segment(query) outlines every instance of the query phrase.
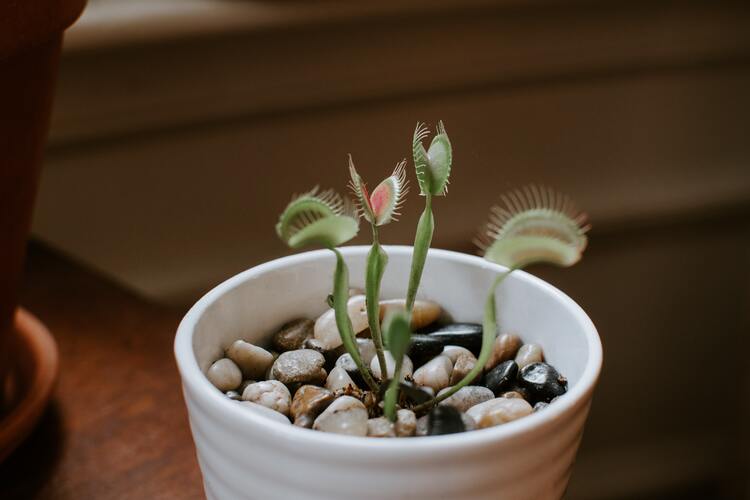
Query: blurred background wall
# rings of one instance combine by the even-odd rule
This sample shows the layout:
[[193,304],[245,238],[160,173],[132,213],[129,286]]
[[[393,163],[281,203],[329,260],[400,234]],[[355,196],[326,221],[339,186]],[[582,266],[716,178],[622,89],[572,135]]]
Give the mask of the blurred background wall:
[[[456,150],[449,197],[436,201],[436,247],[470,251],[473,233],[500,192],[528,182],[550,184],[572,195],[592,216],[591,245],[581,266],[565,271],[533,270],[573,296],[592,315],[605,343],[605,367],[568,496],[573,499],[666,498],[739,498],[747,484],[748,387],[747,362],[750,297],[750,7],[747,2],[467,0],[459,1],[262,2],[218,0],[93,0],[82,20],[68,35],[34,229],[36,236],[152,299],[184,307],[212,285],[259,262],[287,253],[272,228],[289,195],[318,184],[344,189],[349,151],[365,177],[375,183],[409,153],[414,122],[444,120]],[[410,243],[421,203],[413,188],[400,223],[387,227],[382,236],[387,243]]]

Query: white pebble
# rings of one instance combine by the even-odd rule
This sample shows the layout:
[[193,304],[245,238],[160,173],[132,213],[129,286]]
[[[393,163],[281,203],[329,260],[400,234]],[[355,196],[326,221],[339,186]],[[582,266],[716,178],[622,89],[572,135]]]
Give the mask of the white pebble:
[[[401,369],[400,380],[403,381],[408,376],[412,376],[413,372],[413,364],[410,358],[406,355],[404,355],[403,361]],[[395,360],[389,351],[385,351],[384,355],[386,363],[387,378],[392,378],[395,371]],[[374,376],[378,379],[382,379],[381,375],[380,365],[377,357],[371,359],[370,368]]]
[[281,354],[276,360],[272,366],[271,373],[272,378],[287,384],[298,382],[305,383],[312,383],[316,384],[321,383],[326,379],[327,373],[323,367],[325,360],[324,356],[320,353],[311,349],[299,349],[301,350],[288,351]]
[[[442,307],[437,303],[432,301],[422,300],[416,300],[413,306],[411,316],[411,327],[413,331],[429,325],[438,319],[442,313]],[[387,312],[391,310],[405,310],[405,299],[392,299],[390,300],[382,300],[380,303],[380,319],[383,320]]]
[[466,412],[477,424],[477,428],[484,428],[503,424],[531,414],[534,410],[529,403],[522,399],[500,397],[479,404],[469,408]]
[[266,407],[288,416],[291,402],[291,394],[287,387],[282,383],[276,380],[268,380],[248,385],[245,389],[242,395],[243,400],[259,404]]
[[362,402],[355,398],[348,396],[341,396],[328,406],[315,420],[313,425],[313,429],[325,432],[358,436],[366,436],[368,429],[368,413],[366,408]]
[[245,379],[258,379],[265,375],[266,372],[274,361],[273,355],[269,352],[262,348],[249,343],[243,340],[237,340],[227,349],[226,353],[228,358],[235,362],[242,372]]
[[329,390],[333,392],[344,389],[348,386],[353,389],[357,388],[357,386],[344,368],[340,366],[335,366],[330,372],[327,377],[325,387]]
[[240,404],[245,408],[249,410],[266,418],[276,421],[280,423],[291,424],[288,418],[276,411],[270,409],[264,406],[252,402],[246,401],[241,401]]
[[397,412],[397,418],[395,424],[395,432],[398,437],[407,437],[414,436],[416,429],[416,424],[417,420],[414,412],[407,409],[399,409]]
[[[331,308],[321,315],[316,321],[314,327],[314,336],[326,350],[331,350],[343,344],[336,324],[335,315],[335,311]],[[353,330],[355,335],[366,329],[368,326],[364,295],[357,295],[350,298],[347,303],[348,314],[351,320]]]
[[438,391],[446,387],[450,384],[451,375],[453,367],[451,361],[447,356],[439,355],[415,371],[413,377],[416,384],[433,388],[434,390]]
[[223,392],[236,389],[242,383],[242,374],[240,370],[234,362],[227,358],[222,358],[213,363],[209,368],[206,375],[210,382],[216,387]]
[[448,345],[443,348],[442,355],[446,356],[455,364],[458,358],[463,355],[468,355],[473,356],[473,353],[464,347],[451,345]]
[[[488,388],[481,386],[464,386],[455,393],[441,402],[440,405],[450,405],[462,412],[466,411],[470,408],[478,404],[494,399],[494,393]],[[439,392],[438,396],[451,389],[448,387]]]
[[367,425],[368,427],[367,436],[372,437],[395,437],[396,435],[393,423],[385,417],[380,417],[376,418],[368,419]]
[[543,361],[544,359],[542,348],[537,344],[523,344],[518,351],[515,360],[519,368],[519,370],[530,364]]

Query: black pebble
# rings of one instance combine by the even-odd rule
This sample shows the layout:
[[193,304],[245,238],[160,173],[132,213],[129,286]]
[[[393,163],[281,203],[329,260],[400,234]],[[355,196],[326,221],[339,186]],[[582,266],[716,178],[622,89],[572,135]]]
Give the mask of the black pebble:
[[461,417],[461,413],[454,407],[446,405],[439,405],[431,410],[428,417],[428,428],[427,435],[443,435],[464,432],[465,426]]
[[564,394],[567,390],[567,380],[552,366],[543,362],[537,362],[526,366],[518,372],[518,385],[527,391],[531,404],[541,402],[549,403],[554,398]]
[[421,334],[412,334],[408,354],[415,366],[420,366],[441,353],[445,344],[444,344],[442,340],[429,335]]
[[441,341],[443,346],[448,345],[454,345],[466,348],[476,356],[478,356],[481,349],[482,341],[482,325],[471,323],[453,323],[442,327],[437,330],[428,333],[427,335]]
[[504,392],[510,391],[515,383],[518,372],[518,364],[513,360],[507,360],[499,364],[485,375],[485,383],[486,387],[493,391],[496,396],[497,396]]
[[[398,402],[400,406],[405,407],[414,406],[425,403],[431,400],[432,396],[414,383],[409,381],[404,381],[399,384]],[[380,399],[383,399],[386,391],[389,386],[390,379],[380,384]]]

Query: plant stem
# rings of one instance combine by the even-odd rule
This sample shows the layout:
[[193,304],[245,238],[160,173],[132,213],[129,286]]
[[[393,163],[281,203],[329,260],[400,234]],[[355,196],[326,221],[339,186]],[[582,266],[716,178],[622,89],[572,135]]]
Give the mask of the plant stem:
[[386,391],[384,399],[384,415],[393,423],[396,419],[396,406],[400,382],[402,365],[403,363],[403,356],[396,360],[396,362],[393,376]]
[[406,299],[406,309],[408,314],[411,315],[412,310],[419,286],[428,251],[432,238],[434,230],[434,220],[431,208],[432,195],[427,192],[425,202],[425,208],[419,220],[415,236],[408,289]]
[[492,351],[497,329],[495,295],[496,289],[499,285],[514,269],[512,268],[496,277],[489,291],[485,304],[483,323],[483,334],[481,351],[479,356],[475,365],[465,377],[447,391],[427,402],[412,408],[416,412],[431,409],[431,408],[454,394],[459,390],[470,383],[480,374],[488,360]]
[[333,293],[333,299],[336,324],[344,346],[347,351],[351,356],[362,375],[365,381],[372,391],[377,393],[379,389],[378,385],[373,378],[368,368],[364,365],[355,341],[355,336],[348,312],[348,294],[349,286],[348,269],[340,252],[335,248],[330,248],[336,254],[336,266],[334,274]]
[[376,226],[372,224],[373,243],[367,258],[367,264],[365,280],[366,304],[368,322],[378,361],[381,370],[381,374],[386,374],[386,363],[384,353],[384,347],[380,324],[380,316],[379,297],[382,278],[388,259],[387,255],[380,245],[378,239],[378,231]]

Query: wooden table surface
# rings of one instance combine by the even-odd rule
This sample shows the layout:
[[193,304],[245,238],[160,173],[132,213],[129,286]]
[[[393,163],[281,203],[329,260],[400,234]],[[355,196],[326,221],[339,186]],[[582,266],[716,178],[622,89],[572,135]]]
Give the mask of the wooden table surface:
[[124,290],[116,284],[38,244],[30,245],[21,303],[46,324],[57,340],[60,356],[59,380],[52,402],[37,428],[27,441],[0,466],[0,499],[59,499],[74,500],[97,499],[183,499],[204,498],[201,481],[172,350],[172,341],[182,312],[153,304]]

